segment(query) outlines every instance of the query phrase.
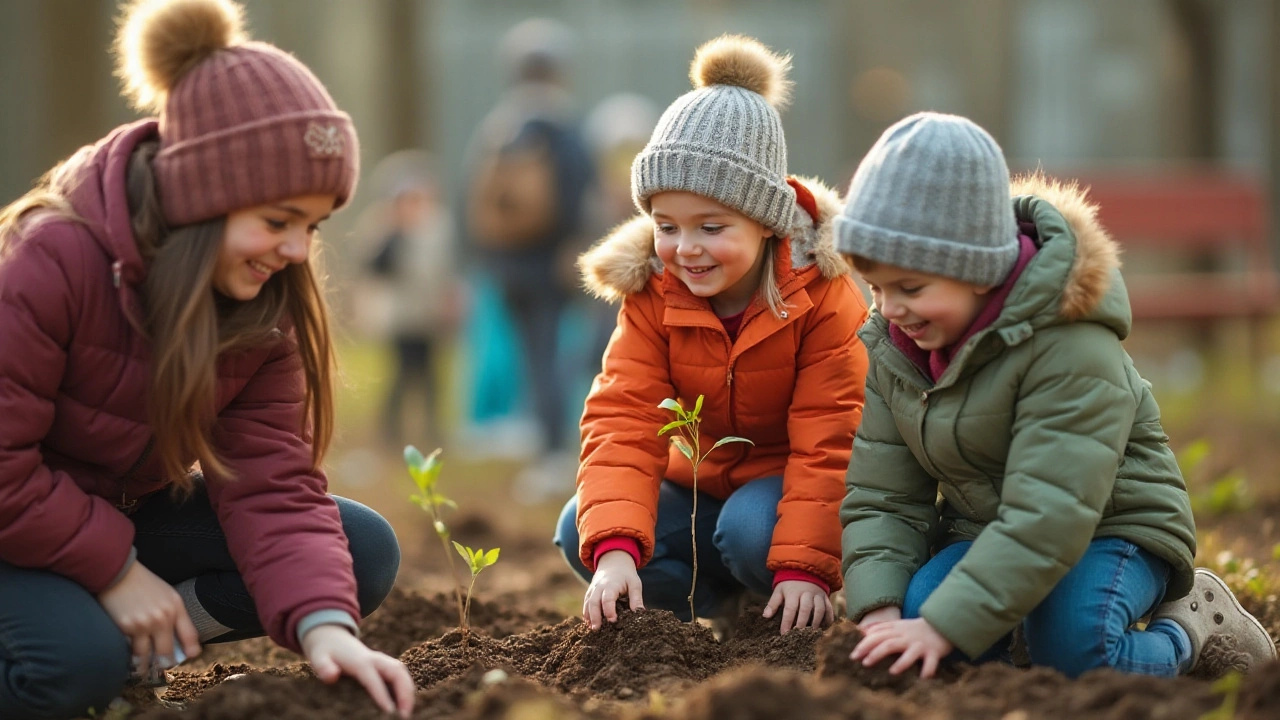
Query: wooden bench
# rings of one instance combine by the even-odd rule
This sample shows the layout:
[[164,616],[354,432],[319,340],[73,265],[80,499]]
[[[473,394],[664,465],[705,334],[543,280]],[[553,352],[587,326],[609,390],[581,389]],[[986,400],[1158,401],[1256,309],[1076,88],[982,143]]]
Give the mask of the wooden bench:
[[[1113,175],[1082,178],[1081,183],[1090,187],[1089,198],[1099,205],[1099,219],[1124,249],[1124,275],[1135,319],[1208,321],[1220,318],[1259,319],[1274,313],[1280,300],[1280,282],[1272,258],[1270,211],[1265,182],[1254,176],[1221,172],[1164,172],[1148,175]],[[1143,271],[1144,264],[1157,269]]]

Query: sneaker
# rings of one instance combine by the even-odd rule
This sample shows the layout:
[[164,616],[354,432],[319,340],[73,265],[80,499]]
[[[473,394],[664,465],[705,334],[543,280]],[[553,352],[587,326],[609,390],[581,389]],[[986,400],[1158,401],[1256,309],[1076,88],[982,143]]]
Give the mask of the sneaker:
[[1248,655],[1252,669],[1277,658],[1276,646],[1264,626],[1243,608],[1223,580],[1205,568],[1195,568],[1192,592],[1182,598],[1161,604],[1152,615],[1152,620],[1167,619],[1174,621],[1185,630],[1191,642],[1192,658],[1191,670],[1195,669],[1207,640],[1214,635],[1226,635],[1234,639],[1240,651]]

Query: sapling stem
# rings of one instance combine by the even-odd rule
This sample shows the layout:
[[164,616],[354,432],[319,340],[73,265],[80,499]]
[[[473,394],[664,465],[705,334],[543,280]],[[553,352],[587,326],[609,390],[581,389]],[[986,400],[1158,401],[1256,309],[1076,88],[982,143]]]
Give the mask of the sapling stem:
[[692,470],[692,483],[693,497],[691,515],[692,579],[688,600],[692,622],[697,620],[694,599],[698,572],[697,533],[698,469],[701,463],[713,451],[722,445],[735,442],[754,444],[748,439],[735,436],[727,436],[717,441],[705,454],[700,451],[700,414],[705,396],[699,395],[692,411],[686,411],[678,400],[667,398],[657,407],[675,412],[677,419],[663,426],[657,433],[661,436],[676,428],[681,433],[672,437],[671,441],[690,462]]

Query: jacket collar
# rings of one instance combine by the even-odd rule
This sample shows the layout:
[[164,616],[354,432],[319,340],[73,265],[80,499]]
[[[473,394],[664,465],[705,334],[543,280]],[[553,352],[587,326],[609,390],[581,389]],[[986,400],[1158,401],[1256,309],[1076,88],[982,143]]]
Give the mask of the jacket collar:
[[[841,211],[842,201],[838,193],[812,178],[792,178],[798,193],[807,193],[813,198],[816,217],[803,207],[804,202],[796,203],[790,235],[779,244],[775,258],[778,281],[784,297],[806,284],[815,272],[828,279],[849,273],[849,266],[835,249],[832,219]],[[614,229],[579,258],[578,263],[586,289],[595,296],[610,302],[620,302],[623,297],[639,292],[652,280],[662,280],[662,262],[657,258],[654,247],[652,222],[647,215],[640,214]],[[671,288],[683,285],[674,279],[665,286]],[[684,293],[690,298],[696,298],[685,289]]]

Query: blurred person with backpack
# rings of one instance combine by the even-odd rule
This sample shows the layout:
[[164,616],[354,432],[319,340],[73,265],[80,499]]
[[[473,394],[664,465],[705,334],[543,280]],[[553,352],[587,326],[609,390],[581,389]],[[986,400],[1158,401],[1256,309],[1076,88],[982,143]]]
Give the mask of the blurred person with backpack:
[[[432,161],[427,153],[417,150],[402,150],[383,158],[371,175],[377,199],[362,215],[357,234],[372,245],[365,266],[371,283],[360,288],[358,302],[369,302],[382,335],[391,343],[395,356],[394,375],[383,405],[382,437],[393,445],[402,446],[412,437],[429,436],[428,445],[439,444],[443,438],[439,419],[441,355],[461,315],[463,300],[457,273],[454,220],[441,200]],[[405,422],[405,406],[422,415],[422,422]]]
[[523,345],[526,375],[536,416],[544,437],[545,455],[517,479],[516,494],[531,502],[562,491],[576,464],[576,448],[568,447],[565,382],[556,369],[560,320],[574,283],[572,265],[585,197],[594,173],[573,113],[565,76],[574,38],[569,28],[549,19],[531,19],[511,28],[500,46],[515,82],[483,121],[469,148],[469,180],[464,199],[463,229],[471,256],[496,284]]
[[[636,93],[620,92],[606,97],[591,110],[584,122],[584,138],[593,158],[598,178],[586,208],[587,236],[594,238],[604,237],[615,227],[634,217],[635,207],[631,192],[631,166],[634,159],[645,148],[662,109],[652,100]],[[587,334],[583,360],[591,378],[600,371],[604,351],[616,325],[618,309],[597,297],[583,295],[581,300],[587,309]]]

